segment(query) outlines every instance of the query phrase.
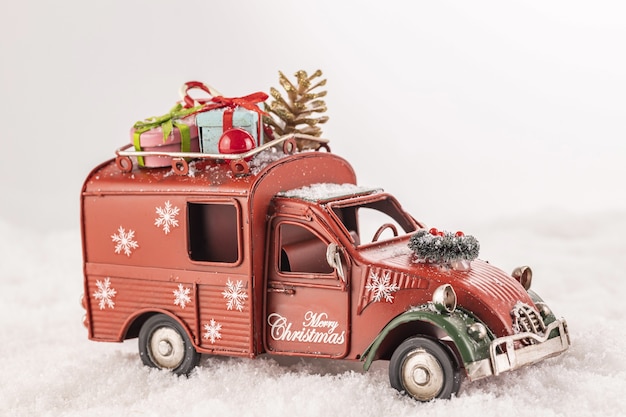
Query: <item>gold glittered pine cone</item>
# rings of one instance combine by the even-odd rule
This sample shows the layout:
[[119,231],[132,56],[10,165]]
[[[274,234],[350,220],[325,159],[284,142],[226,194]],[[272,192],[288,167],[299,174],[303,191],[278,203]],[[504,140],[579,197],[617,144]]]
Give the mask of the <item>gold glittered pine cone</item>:
[[[300,70],[294,74],[296,81],[296,86],[279,70],[279,81],[286,94],[286,100],[276,88],[270,88],[270,94],[273,99],[269,105],[265,104],[265,111],[271,116],[264,116],[264,122],[271,127],[276,134],[280,136],[291,133],[299,133],[317,137],[321,137],[322,131],[319,125],[327,122],[328,116],[322,115],[327,109],[325,102],[321,98],[327,95],[327,91],[314,92],[314,90],[326,85],[326,79],[315,82],[316,79],[322,76],[322,71],[318,70],[309,76],[306,71]],[[316,149],[320,146],[319,142],[298,138],[296,141],[298,150]]]

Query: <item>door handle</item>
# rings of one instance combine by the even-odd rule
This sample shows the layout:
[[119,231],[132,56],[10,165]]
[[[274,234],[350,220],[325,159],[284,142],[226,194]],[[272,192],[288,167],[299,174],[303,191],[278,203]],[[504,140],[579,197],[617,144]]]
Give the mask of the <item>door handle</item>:
[[268,287],[268,292],[279,293],[283,293],[289,295],[294,295],[295,293],[295,289],[291,288],[287,288],[283,287],[284,288],[278,288],[270,287],[269,289]]

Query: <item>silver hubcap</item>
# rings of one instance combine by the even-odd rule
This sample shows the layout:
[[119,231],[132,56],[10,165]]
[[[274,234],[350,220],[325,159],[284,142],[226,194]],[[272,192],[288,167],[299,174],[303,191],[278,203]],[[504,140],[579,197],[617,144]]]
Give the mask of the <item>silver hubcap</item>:
[[169,369],[173,369],[180,365],[184,359],[185,351],[184,341],[177,331],[168,327],[161,327],[153,332],[150,339],[149,348],[151,358],[155,364],[161,368]]
[[435,357],[423,349],[419,348],[412,351],[407,355],[402,365],[402,379],[403,385],[408,393],[419,400],[426,401],[435,398],[441,390],[444,384],[444,374],[442,366]]
[[173,348],[170,342],[162,340],[159,343],[158,349],[159,355],[164,356],[168,356],[172,354]]

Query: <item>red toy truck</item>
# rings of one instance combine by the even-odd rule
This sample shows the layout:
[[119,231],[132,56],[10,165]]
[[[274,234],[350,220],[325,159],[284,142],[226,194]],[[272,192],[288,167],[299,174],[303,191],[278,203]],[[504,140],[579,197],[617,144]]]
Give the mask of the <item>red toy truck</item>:
[[471,381],[513,370],[561,353],[570,347],[566,321],[557,317],[530,287],[531,270],[525,266],[509,274],[480,259],[459,266],[417,261],[409,246],[410,237],[426,227],[404,211],[396,199],[383,191],[356,186],[356,176],[349,162],[329,152],[282,152],[266,146],[231,162],[200,158],[191,163],[175,157],[172,168],[134,169],[129,152],[118,151],[118,157],[95,168],[86,179],[81,196],[82,236],[84,264],[84,321],[90,340],[112,342],[138,337],[140,358],[147,365],[187,375],[198,363],[200,354],[254,357],[261,354],[292,355],[362,361],[367,370],[375,359],[389,360],[390,385],[420,401],[449,397],[458,391],[463,375]]

